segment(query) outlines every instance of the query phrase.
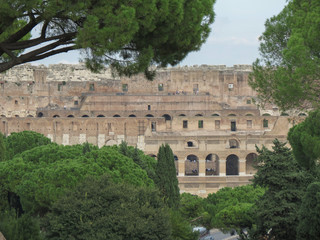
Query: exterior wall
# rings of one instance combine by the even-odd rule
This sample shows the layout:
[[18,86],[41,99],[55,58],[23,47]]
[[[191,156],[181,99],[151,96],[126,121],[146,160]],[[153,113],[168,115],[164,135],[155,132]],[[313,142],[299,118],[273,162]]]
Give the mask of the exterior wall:
[[[13,132],[28,130],[39,132],[60,144],[68,145],[88,142],[100,146],[118,144],[126,140],[129,145],[136,146],[147,154],[155,156],[161,143],[169,143],[175,155],[175,161],[181,192],[188,192],[204,196],[226,186],[234,186],[248,184],[254,173],[253,159],[256,155],[255,146],[271,146],[275,137],[285,142],[288,129],[303,118],[297,116],[300,112],[293,112],[288,116],[281,116],[277,106],[272,106],[262,110],[253,104],[256,94],[248,85],[248,77],[251,70],[250,66],[236,65],[231,68],[223,66],[208,66],[160,69],[154,81],[148,81],[141,75],[130,78],[114,77],[108,69],[98,75],[88,71],[81,65],[52,65],[48,68],[43,66],[22,65],[11,69],[0,75],[0,131],[7,135]],[[262,116],[267,113],[271,116]]]

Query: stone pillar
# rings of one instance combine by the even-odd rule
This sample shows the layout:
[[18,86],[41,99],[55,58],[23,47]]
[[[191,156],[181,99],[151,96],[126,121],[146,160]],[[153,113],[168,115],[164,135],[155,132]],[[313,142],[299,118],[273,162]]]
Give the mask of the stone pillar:
[[86,134],[80,134],[79,137],[79,144],[82,144],[86,142],[87,141],[86,138]]
[[178,172],[179,170],[178,174],[179,178],[181,176],[185,176],[185,160],[178,160]]
[[206,167],[205,160],[198,160],[199,162],[199,176],[205,176],[206,174]]
[[219,162],[219,176],[226,176],[226,160],[224,160],[220,159]]
[[98,147],[100,148],[104,146],[105,144],[105,134],[98,134]]
[[246,161],[245,159],[241,159],[240,161],[239,159],[239,176],[243,176],[246,175]]
[[69,145],[69,134],[63,134],[62,143],[64,145]]
[[138,135],[137,148],[143,151],[145,150],[145,144],[146,146],[145,141],[145,136],[141,135],[139,137]]

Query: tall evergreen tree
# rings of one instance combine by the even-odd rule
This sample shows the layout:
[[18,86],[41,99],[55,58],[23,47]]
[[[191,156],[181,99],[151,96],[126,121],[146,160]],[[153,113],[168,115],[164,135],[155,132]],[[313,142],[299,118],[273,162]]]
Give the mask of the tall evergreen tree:
[[1,132],[0,134],[0,162],[5,160],[6,154],[6,149],[4,141],[4,136]]
[[166,203],[170,208],[174,208],[178,206],[180,197],[179,192],[178,181],[176,175],[176,171],[174,161],[174,156],[170,147],[167,143],[166,145],[161,145],[158,152],[157,158],[158,160],[156,168],[156,177],[155,182],[161,193]]

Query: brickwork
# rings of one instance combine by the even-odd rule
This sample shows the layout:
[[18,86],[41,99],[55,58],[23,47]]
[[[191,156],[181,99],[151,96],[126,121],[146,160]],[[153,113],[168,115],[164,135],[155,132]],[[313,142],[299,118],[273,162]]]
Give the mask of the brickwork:
[[225,186],[233,186],[247,184],[254,173],[255,145],[271,147],[274,137],[285,141],[289,128],[303,119],[300,112],[290,112],[289,116],[282,116],[276,106],[269,106],[265,109],[260,109],[253,103],[256,94],[248,85],[248,79],[252,66],[236,65],[232,68],[224,66],[201,66],[159,69],[155,81],[148,81],[141,75],[130,78],[117,78],[107,69],[98,74],[93,74],[80,65],[61,65],[39,66],[25,65],[19,66],[0,74],[0,131],[7,135],[13,132],[28,130],[39,132],[58,143],[67,145],[88,142],[100,146],[118,144],[123,140],[141,149],[147,154],[155,156],[161,144],[168,143],[173,150],[181,192],[185,191],[204,196]]

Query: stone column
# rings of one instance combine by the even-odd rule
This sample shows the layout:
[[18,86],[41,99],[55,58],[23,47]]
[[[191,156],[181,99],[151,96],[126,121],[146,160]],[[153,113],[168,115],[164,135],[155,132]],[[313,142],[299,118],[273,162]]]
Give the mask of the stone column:
[[219,162],[219,176],[226,176],[226,160],[224,160],[220,159]]
[[178,160],[178,172],[179,170],[178,174],[179,178],[181,176],[185,176],[185,160]]
[[240,159],[239,162],[239,176],[243,176],[246,175],[246,160],[244,159]]
[[205,169],[206,171],[205,167],[206,163],[205,165],[205,160],[198,160],[199,162],[199,176],[205,176],[206,174],[206,172]]

